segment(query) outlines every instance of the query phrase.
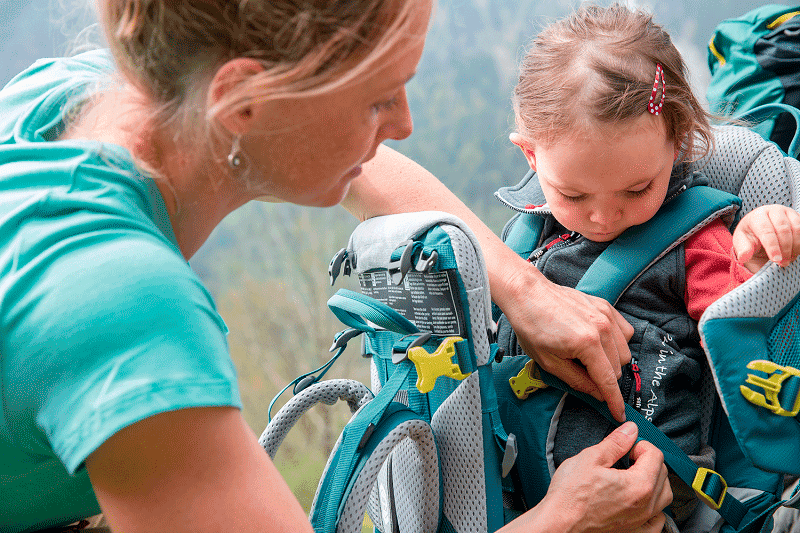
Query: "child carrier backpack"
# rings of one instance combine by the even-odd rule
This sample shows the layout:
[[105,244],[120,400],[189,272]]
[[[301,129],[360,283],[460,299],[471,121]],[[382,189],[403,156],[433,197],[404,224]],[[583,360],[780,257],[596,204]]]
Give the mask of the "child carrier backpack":
[[[462,222],[448,214],[428,212],[377,217],[358,225],[346,247],[333,257],[329,270],[333,281],[341,273],[358,275],[362,293],[341,289],[328,301],[332,311],[349,328],[338,334],[331,349],[339,356],[350,339],[362,336],[362,353],[371,359],[371,389],[351,380],[319,380],[330,364],[293,381],[295,395],[273,418],[259,440],[271,457],[297,418],[315,403],[346,400],[354,413],[331,454],[312,505],[311,520],[316,532],[360,532],[366,510],[378,532],[494,532],[542,498],[550,481],[547,441],[550,425],[540,412],[555,413],[565,393],[576,395],[610,418],[606,405],[570,389],[564,383],[498,347],[484,261],[474,236]],[[626,406],[627,418],[638,423],[640,435],[663,450],[666,462],[704,501],[683,531],[766,532],[783,486],[781,472],[800,474],[795,420],[782,411],[797,414],[800,370],[792,358],[798,356],[796,296],[800,290],[800,268],[796,262],[785,269],[770,264],[737,289],[708,308],[699,325],[714,373],[708,375],[708,407],[704,409],[706,440],[717,452],[714,469],[700,468],[635,409]],[[795,206],[800,193],[800,164],[745,127],[716,128],[717,152],[698,164],[717,190],[704,195],[678,195],[682,203],[663,216],[687,215],[678,236],[661,235],[657,244],[646,230],[628,240],[638,246],[636,266],[607,255],[605,265],[584,281],[583,289],[611,300],[625,289],[628,282],[683,236],[731,201],[724,191],[741,195],[743,212],[768,202]],[[522,254],[530,254],[539,229],[536,215],[521,214],[508,223],[503,237]],[[526,405],[530,416],[515,426],[503,426],[500,414],[510,401]],[[515,389],[528,397],[509,399]]]
[[[706,95],[712,112],[724,115],[741,115],[765,103],[784,103],[796,108],[800,106],[800,16],[800,8],[781,5],[764,5],[740,17],[724,20],[718,24],[708,46],[708,62],[711,78]],[[754,126],[753,129],[765,138],[776,142],[785,153],[797,155],[788,148],[796,130],[794,119],[785,112]]]
[[355,412],[331,454],[312,505],[310,520],[316,532],[361,532],[366,508],[377,532],[493,532],[505,524],[501,484],[503,466],[514,460],[514,441],[507,436],[499,422],[491,372],[495,350],[487,271],[477,240],[463,222],[445,213],[429,212],[380,217],[366,221],[356,228],[348,244],[330,263],[331,282],[341,273],[358,275],[362,293],[341,289],[329,300],[329,307],[348,328],[333,345],[336,350],[349,338],[362,334],[362,353],[371,359],[371,390],[350,380],[315,381],[318,377],[302,377],[301,390],[283,406],[262,435],[261,442],[272,456],[285,434],[300,414],[318,401],[333,403],[338,397],[347,400]]
[[[792,380],[800,339],[797,335],[798,317],[794,310],[800,285],[798,261],[784,269],[769,263],[747,282],[710,306],[701,318],[699,329],[719,396],[718,400],[710,381],[703,411],[704,441],[716,451],[715,472],[684,476],[671,462],[670,454],[684,455],[667,444],[645,435],[664,451],[667,464],[694,489],[713,478],[714,485],[724,479],[728,488],[709,487],[697,495],[713,508],[722,503],[717,498],[720,493],[735,494],[743,503],[750,518],[727,520],[721,531],[759,530],[759,521],[772,513],[782,489],[782,473],[800,474],[800,461],[797,456],[797,421],[786,417],[782,406],[790,405],[790,413],[799,390],[793,381],[787,390],[780,385]],[[651,220],[660,231],[669,228],[674,234],[655,232],[643,236],[633,227],[607,249],[620,248],[625,252],[599,256],[576,288],[614,302],[643,267],[656,257],[663,243],[691,233],[692,224],[701,223],[706,215],[720,208],[711,204],[727,192],[741,196],[743,214],[762,204],[777,203],[798,208],[800,185],[800,163],[745,127],[715,127],[716,152],[695,164],[716,190],[692,187],[670,202]],[[521,457],[534,455],[539,463],[521,462],[527,469],[522,478],[552,472],[552,457],[547,457],[549,440],[556,424],[565,386],[542,371],[537,376],[523,370],[519,375],[524,401],[503,392],[498,383],[498,396],[503,421],[514,420],[503,412],[508,404],[524,413],[549,412],[551,423],[535,429],[507,423],[506,430],[516,435]],[[524,209],[507,224],[502,238],[525,259],[537,248],[544,219]],[[700,507],[685,527],[692,531],[709,531],[717,520],[707,507]],[[506,360],[509,376],[530,363],[524,358]],[[534,187],[535,194],[525,200],[533,206],[545,203],[541,190]],[[587,395],[578,395],[610,419],[607,409]],[[538,486],[527,495],[534,503],[544,495],[544,489]],[[520,189],[521,185],[497,192],[500,199]],[[628,420],[643,416],[634,409],[626,405]],[[609,283],[592,273],[593,268],[613,280]],[[668,226],[656,220],[666,214],[671,217]],[[539,391],[539,385],[556,385]]]

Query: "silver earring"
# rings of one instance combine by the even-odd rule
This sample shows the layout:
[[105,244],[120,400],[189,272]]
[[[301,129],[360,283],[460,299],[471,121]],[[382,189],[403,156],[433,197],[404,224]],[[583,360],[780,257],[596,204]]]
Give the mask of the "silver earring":
[[234,169],[239,168],[242,162],[242,157],[240,145],[240,136],[236,136],[233,141],[232,145],[231,150],[227,157],[227,161],[230,167]]

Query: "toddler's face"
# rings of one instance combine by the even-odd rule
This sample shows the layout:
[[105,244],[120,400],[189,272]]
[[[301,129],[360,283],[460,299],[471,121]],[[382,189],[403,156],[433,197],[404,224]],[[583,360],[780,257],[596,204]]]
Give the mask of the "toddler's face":
[[667,137],[663,118],[648,113],[632,121],[618,126],[604,127],[590,134],[581,135],[549,146],[535,146],[527,155],[532,167],[536,170],[545,196],[555,218],[569,230],[576,231],[592,241],[603,242],[613,240],[629,227],[643,223],[656,214],[665,198],[674,161],[678,154],[675,143]]

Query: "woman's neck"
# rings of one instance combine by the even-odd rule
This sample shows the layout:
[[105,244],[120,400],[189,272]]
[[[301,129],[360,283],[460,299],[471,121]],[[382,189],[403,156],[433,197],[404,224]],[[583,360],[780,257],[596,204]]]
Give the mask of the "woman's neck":
[[210,151],[204,147],[186,147],[165,135],[159,135],[142,125],[149,123],[147,110],[141,97],[132,88],[107,91],[93,99],[72,122],[60,139],[86,139],[119,145],[128,150],[137,164],[151,174],[164,200],[179,248],[187,261],[201,247],[213,230],[225,216],[251,199],[253,195],[246,194],[229,175],[222,163],[211,160],[201,161],[197,154],[206,154]]

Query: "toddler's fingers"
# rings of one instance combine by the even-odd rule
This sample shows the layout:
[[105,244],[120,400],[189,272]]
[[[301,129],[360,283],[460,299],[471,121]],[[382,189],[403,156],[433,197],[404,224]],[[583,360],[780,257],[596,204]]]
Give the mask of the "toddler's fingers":
[[[772,233],[768,232],[762,236],[762,241],[767,255],[771,261],[785,266],[792,255],[794,237],[793,233],[793,224],[790,217],[794,211],[788,208],[781,206],[775,206],[776,208],[767,210],[767,215],[772,228]],[[773,235],[777,242],[777,249],[772,249],[772,239]]]
[[786,213],[791,229],[791,241],[788,253],[784,257],[784,262],[783,266],[787,265],[800,255],[800,213],[792,209],[787,209]]
[[[776,263],[781,263],[784,258],[781,247],[781,239],[786,240],[786,230],[790,228],[784,224],[784,220],[779,216],[773,214],[767,216],[764,220],[760,220],[753,228],[762,249],[769,260]],[[780,226],[775,226],[776,221]]]
[[744,264],[751,259],[757,250],[759,241],[758,241],[757,237],[747,230],[737,228],[732,237],[732,244],[735,257],[740,264]]

